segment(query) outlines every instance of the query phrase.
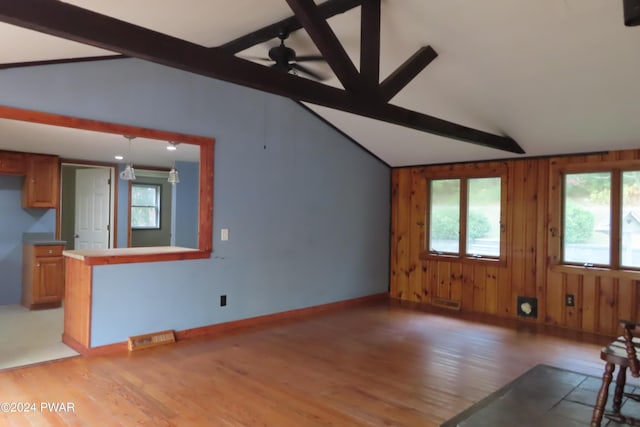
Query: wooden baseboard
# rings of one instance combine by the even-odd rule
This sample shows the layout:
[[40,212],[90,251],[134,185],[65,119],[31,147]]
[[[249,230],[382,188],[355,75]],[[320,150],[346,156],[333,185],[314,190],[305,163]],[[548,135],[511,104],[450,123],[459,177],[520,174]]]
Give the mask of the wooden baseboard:
[[86,355],[86,351],[89,349],[83,345],[76,340],[65,333],[63,333],[62,336],[62,342],[77,352],[81,354]]
[[540,320],[530,319],[512,316],[501,316],[492,314],[464,311],[455,311],[435,306],[430,304],[403,300],[390,296],[389,301],[390,306],[400,307],[459,319],[474,322],[472,323],[484,324],[515,329],[521,331],[528,331],[532,333],[541,333],[550,336],[557,336],[562,338],[578,340],[604,346],[611,340],[611,336],[598,333],[576,330],[555,324],[544,323]]
[[[251,318],[177,331],[175,333],[176,340],[179,341],[202,337],[211,336],[225,332],[266,324],[277,321],[304,317],[328,311],[375,302],[385,301],[389,300],[389,295],[387,292],[367,296],[309,307],[255,317]],[[99,356],[117,353],[124,353],[128,352],[128,346],[127,342],[122,342],[96,347],[86,347],[67,335],[63,334],[62,342],[84,356]]]
[[127,352],[127,342],[116,343],[102,346],[92,347],[87,347],[80,343],[76,340],[69,336],[63,333],[62,336],[62,342],[84,356],[99,356],[117,353]]
[[389,293],[382,293],[373,295],[331,303],[276,313],[223,323],[194,328],[176,332],[176,340],[182,340],[213,335],[232,330],[256,326],[269,323],[276,321],[303,317],[323,312],[362,304],[377,301],[389,300]]

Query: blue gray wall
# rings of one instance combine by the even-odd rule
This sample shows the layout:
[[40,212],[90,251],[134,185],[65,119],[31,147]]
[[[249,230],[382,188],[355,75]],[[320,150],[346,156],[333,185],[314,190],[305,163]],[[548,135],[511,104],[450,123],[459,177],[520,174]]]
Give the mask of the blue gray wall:
[[[3,103],[12,106],[126,124],[215,137],[217,141],[214,170],[214,252],[211,259],[204,260],[100,266],[94,268],[92,346],[124,341],[128,336],[163,329],[185,329],[359,297],[387,291],[389,274],[390,169],[290,100],[133,59],[37,67],[20,70],[6,70],[0,75]],[[220,228],[230,228],[230,241],[219,241]],[[219,295],[228,294],[228,307],[219,307]]]
[[179,173],[180,183],[174,187],[174,218],[173,216],[174,228],[175,246],[194,248],[198,248],[198,210],[199,188],[199,164],[191,162],[176,162],[176,167]]
[[[22,232],[55,232],[55,209],[22,209],[21,204],[21,190],[24,177],[0,175],[0,305],[19,304],[21,300],[22,272]],[[0,135],[0,148],[2,144],[2,139]]]

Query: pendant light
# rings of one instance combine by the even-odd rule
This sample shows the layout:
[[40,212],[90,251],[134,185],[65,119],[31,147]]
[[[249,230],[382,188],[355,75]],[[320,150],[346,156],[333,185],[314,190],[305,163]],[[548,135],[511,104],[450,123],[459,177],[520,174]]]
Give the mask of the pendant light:
[[132,136],[123,135],[128,140],[129,144],[129,151],[128,162],[124,170],[120,174],[120,179],[130,181],[136,180],[135,172],[132,161],[131,150],[131,142],[136,137]]
[[[175,160],[173,160],[171,169],[170,169],[167,181],[173,185],[174,185],[180,182],[179,175],[177,170],[175,166]],[[177,149],[177,145],[180,143],[176,142],[168,141],[169,145],[167,146],[167,150],[172,151],[178,150]]]
[[179,174],[177,170],[174,165],[173,165],[169,172],[168,178],[167,181],[172,184],[174,185],[180,182],[179,178]]

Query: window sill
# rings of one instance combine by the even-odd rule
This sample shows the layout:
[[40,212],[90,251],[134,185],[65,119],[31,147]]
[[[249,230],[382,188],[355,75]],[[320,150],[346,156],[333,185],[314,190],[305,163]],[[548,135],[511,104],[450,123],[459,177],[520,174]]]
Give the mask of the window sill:
[[550,271],[556,273],[579,274],[581,275],[594,276],[618,278],[626,278],[634,280],[640,280],[640,271],[630,270],[619,270],[601,267],[589,267],[569,265],[563,265],[557,264],[551,266]]
[[126,248],[120,248],[97,250],[71,250],[63,251],[64,256],[81,260],[87,265],[103,265],[135,263],[199,259],[210,258],[211,252],[188,248],[169,246],[162,247]]
[[426,252],[420,253],[420,259],[423,260],[445,262],[451,262],[465,264],[473,264],[497,267],[506,267],[506,262],[497,258],[483,257],[478,257],[462,256],[451,254],[442,254],[440,255]]

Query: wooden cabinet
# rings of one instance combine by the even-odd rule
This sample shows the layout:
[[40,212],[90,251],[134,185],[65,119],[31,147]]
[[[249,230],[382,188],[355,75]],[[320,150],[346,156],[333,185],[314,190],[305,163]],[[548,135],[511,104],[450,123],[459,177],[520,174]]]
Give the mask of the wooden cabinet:
[[23,208],[57,208],[59,196],[59,166],[58,157],[46,155],[28,154],[26,157],[26,176],[23,188],[22,201]]
[[0,174],[17,175],[23,175],[26,173],[25,158],[25,154],[20,152],[0,151]]
[[22,304],[30,309],[59,307],[64,297],[64,259],[62,253],[63,249],[63,245],[36,245],[25,243],[23,247],[23,272],[22,295]]

